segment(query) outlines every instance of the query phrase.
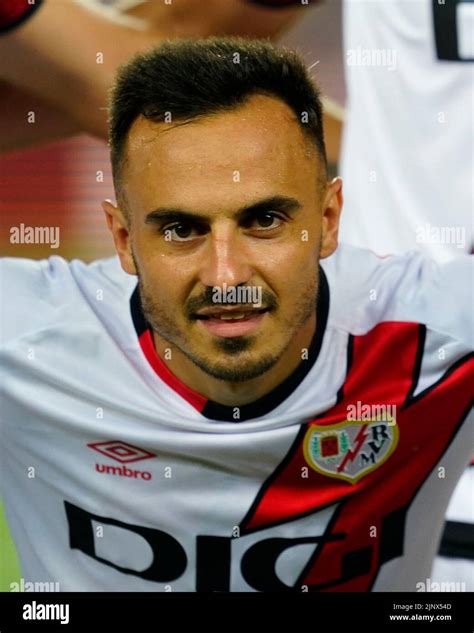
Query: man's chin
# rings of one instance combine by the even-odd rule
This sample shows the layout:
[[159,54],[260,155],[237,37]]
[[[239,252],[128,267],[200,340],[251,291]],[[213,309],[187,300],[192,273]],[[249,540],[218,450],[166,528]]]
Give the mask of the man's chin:
[[[237,358],[238,352],[243,350],[234,349],[231,358],[224,359],[219,361],[200,358],[193,355],[189,357],[201,370],[216,379],[227,382],[240,383],[260,377],[271,369],[278,362],[278,357],[270,356],[266,356],[255,360],[245,359],[245,354],[241,354],[241,358]],[[226,339],[226,342],[233,341],[236,346],[238,339],[234,339]]]
[[255,338],[248,336],[238,336],[240,337],[218,338],[213,338],[213,346],[218,354],[223,352],[227,357],[238,355],[248,351],[255,345]]

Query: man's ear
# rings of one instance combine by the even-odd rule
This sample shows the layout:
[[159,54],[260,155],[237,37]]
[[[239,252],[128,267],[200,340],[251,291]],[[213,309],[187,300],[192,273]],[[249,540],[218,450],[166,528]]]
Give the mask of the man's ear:
[[324,198],[322,210],[322,229],[320,259],[323,259],[331,255],[336,250],[338,243],[338,235],[340,216],[343,204],[342,179],[337,177],[328,183],[326,192]]
[[129,274],[136,275],[137,273],[132,255],[130,239],[129,225],[121,209],[113,204],[110,200],[104,200],[101,205],[106,217],[108,227],[112,234],[116,250],[120,260],[123,270]]

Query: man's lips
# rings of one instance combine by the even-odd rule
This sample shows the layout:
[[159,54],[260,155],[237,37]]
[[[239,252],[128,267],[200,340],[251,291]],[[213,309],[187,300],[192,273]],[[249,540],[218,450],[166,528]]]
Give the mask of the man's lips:
[[261,308],[257,309],[243,306],[228,308],[220,308],[216,309],[215,307],[205,309],[196,314],[195,317],[206,330],[215,335],[223,337],[234,337],[247,335],[253,332],[264,318],[268,308]]
[[246,318],[268,311],[268,308],[256,308],[252,306],[239,305],[241,306],[225,307],[218,307],[220,308],[212,307],[206,308],[193,315],[198,319],[215,319],[230,320]]

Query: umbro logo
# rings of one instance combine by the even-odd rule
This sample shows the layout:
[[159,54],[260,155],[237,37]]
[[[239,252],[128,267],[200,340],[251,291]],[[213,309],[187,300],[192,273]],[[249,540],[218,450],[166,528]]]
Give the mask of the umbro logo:
[[111,440],[107,441],[91,443],[86,446],[113,460],[122,464],[124,466],[113,466],[96,463],[96,471],[100,473],[136,479],[151,480],[153,475],[150,472],[131,469],[123,464],[127,464],[156,457],[156,454],[124,442],[116,440]]
[[151,458],[156,457],[155,454],[132,445],[119,441],[107,441],[88,444],[89,447],[110,458],[121,463],[129,463]]

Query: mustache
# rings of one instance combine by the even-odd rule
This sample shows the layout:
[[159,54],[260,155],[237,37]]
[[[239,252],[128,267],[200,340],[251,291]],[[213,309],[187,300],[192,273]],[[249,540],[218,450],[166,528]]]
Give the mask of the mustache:
[[[220,305],[213,300],[214,287],[207,287],[203,294],[199,296],[190,298],[187,302],[185,308],[185,314],[188,319],[195,319],[197,311],[207,308],[211,308]],[[269,291],[265,289],[262,289],[261,294],[261,305],[258,309],[272,311],[277,309],[279,304],[275,296]],[[252,308],[256,305],[251,302],[244,303],[240,302],[226,303],[235,307]],[[243,284],[239,286],[244,288]],[[244,286],[247,288],[250,286]]]

